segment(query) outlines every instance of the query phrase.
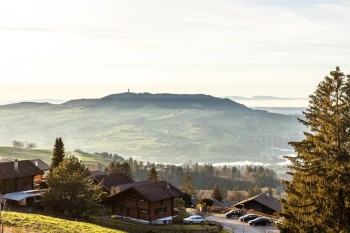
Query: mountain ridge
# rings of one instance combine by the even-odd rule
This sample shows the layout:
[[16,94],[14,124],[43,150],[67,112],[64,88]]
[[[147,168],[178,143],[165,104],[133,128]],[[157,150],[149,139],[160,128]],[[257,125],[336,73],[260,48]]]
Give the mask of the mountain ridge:
[[62,104],[36,103],[30,103],[26,102],[0,106],[0,118],[1,124],[0,145],[9,145],[14,140],[26,141],[36,143],[39,148],[51,148],[56,137],[62,137],[68,150],[73,150],[77,149],[93,153],[107,151],[129,157],[134,157],[140,160],[158,162],[181,163],[191,160],[205,163],[232,162],[245,160],[260,161],[277,161],[279,157],[272,147],[288,148],[287,141],[262,143],[261,140],[272,137],[283,138],[300,135],[302,131],[296,116],[289,116],[271,113],[263,110],[254,110],[230,100],[203,95],[158,94],[142,93],[123,93],[110,95],[97,99],[80,99],[68,101]]
[[225,99],[203,94],[178,94],[162,93],[158,94],[144,93],[134,93],[127,92],[123,93],[115,94],[108,95],[104,97],[96,99],[81,99],[73,100],[66,102],[61,105],[66,106],[78,106],[80,105],[86,107],[99,107],[108,105],[113,104],[120,107],[129,108],[137,108],[144,107],[148,105],[154,105],[159,107],[170,108],[195,108],[199,109],[203,108],[207,109],[224,110],[231,110],[250,111],[253,110],[243,105],[229,99],[225,98]]

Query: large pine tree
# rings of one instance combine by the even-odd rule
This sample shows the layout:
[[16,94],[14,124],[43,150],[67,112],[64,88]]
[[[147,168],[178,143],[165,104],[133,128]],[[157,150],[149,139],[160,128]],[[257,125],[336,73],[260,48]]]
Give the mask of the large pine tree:
[[223,202],[223,198],[222,193],[220,189],[218,184],[216,184],[212,192],[212,197],[219,201],[219,202]]
[[350,76],[345,76],[337,66],[336,70],[331,72],[318,86],[314,94],[310,96],[309,107],[304,113],[304,119],[298,120],[303,124],[308,127],[309,131],[304,133],[305,139],[299,142],[293,142],[289,143],[295,148],[296,153],[296,157],[287,157],[292,162],[290,175],[294,178],[289,182],[286,182],[286,191],[288,198],[282,201],[283,209],[281,214],[284,218],[284,223],[281,228],[281,233],[301,233],[305,232],[331,233],[350,232]]
[[63,160],[65,156],[65,151],[63,142],[61,138],[56,138],[55,143],[53,150],[53,155],[51,163],[50,171],[51,171],[60,164]]
[[48,191],[43,196],[43,204],[46,208],[61,212],[66,212],[76,217],[80,217],[84,214],[93,213],[97,208],[100,202],[107,194],[102,191],[102,186],[94,184],[92,179],[88,179],[90,172],[78,158],[72,157],[64,159],[61,163],[50,172],[47,177],[47,182],[49,187]]
[[193,196],[196,194],[196,191],[192,182],[192,178],[190,173],[187,171],[184,176],[183,179],[183,183],[180,187],[180,189],[181,191],[190,195]]
[[150,170],[148,174],[148,180],[153,182],[157,182],[159,177],[157,172],[154,166],[150,169]]
[[128,162],[121,163],[118,161],[114,160],[107,166],[106,171],[108,171],[110,173],[122,173],[127,176],[131,179],[133,180],[133,178],[132,171],[130,166]]

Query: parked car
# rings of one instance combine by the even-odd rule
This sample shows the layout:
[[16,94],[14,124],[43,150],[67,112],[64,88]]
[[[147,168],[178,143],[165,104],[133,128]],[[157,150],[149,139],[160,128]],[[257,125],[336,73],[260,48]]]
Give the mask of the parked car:
[[194,224],[203,224],[204,222],[204,218],[202,216],[196,215],[192,215],[194,216],[191,216],[187,218],[183,219],[184,224],[185,223]]
[[258,218],[251,220],[247,223],[250,225],[256,225],[254,226],[261,225],[271,225],[271,220],[269,218],[265,217],[258,217]]
[[226,213],[225,214],[226,217],[228,218],[232,218],[233,216],[237,216],[239,217],[243,215],[243,211],[240,209],[234,209],[236,210],[231,210]]
[[249,221],[257,218],[261,216],[258,215],[256,214],[247,214],[245,215],[240,217],[239,220],[240,221],[248,222]]

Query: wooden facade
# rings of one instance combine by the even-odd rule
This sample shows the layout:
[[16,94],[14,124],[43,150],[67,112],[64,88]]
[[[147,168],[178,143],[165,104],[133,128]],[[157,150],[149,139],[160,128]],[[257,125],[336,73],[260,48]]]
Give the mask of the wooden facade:
[[112,214],[120,216],[145,221],[150,223],[165,224],[172,222],[172,217],[174,214],[174,207],[173,202],[175,197],[183,196],[183,193],[171,184],[164,181],[153,182],[149,181],[144,181],[142,182],[138,182],[121,185],[114,189],[114,194],[107,199],[104,203],[112,206]]
[[2,180],[0,182],[1,182],[0,185],[2,185],[4,194],[9,193],[22,191],[31,190],[35,187],[34,186],[33,182],[34,176],[29,176],[25,177],[21,177],[8,179]]
[[171,216],[174,214],[173,209],[173,198],[171,198],[154,202],[149,201],[134,190],[131,189],[117,196],[113,199],[112,208],[112,213],[120,216],[133,218],[143,220],[150,222],[159,219]]

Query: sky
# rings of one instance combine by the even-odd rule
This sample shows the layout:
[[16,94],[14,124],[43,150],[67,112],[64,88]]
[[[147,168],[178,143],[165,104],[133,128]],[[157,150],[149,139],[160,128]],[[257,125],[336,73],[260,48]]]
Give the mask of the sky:
[[306,98],[315,91],[318,83],[332,70],[338,65],[344,73],[349,74],[350,68],[350,1],[306,0],[156,0],[0,0],[0,102],[39,99],[56,99],[99,98],[110,94],[126,92],[129,88],[131,92],[207,94],[219,97],[234,95],[248,97],[259,95]]

